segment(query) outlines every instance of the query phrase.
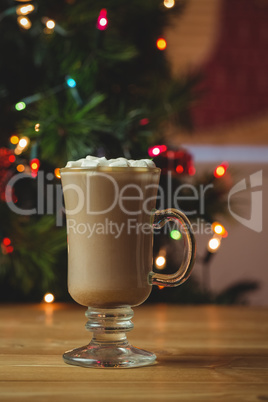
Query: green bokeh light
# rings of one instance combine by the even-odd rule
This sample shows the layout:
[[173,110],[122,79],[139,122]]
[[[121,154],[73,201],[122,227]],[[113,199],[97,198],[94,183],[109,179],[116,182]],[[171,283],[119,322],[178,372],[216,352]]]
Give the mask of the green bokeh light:
[[26,108],[26,106],[25,102],[19,102],[15,105],[15,109],[18,111],[20,111]]
[[170,233],[170,237],[175,240],[180,240],[182,236],[180,232],[177,230],[172,230]]

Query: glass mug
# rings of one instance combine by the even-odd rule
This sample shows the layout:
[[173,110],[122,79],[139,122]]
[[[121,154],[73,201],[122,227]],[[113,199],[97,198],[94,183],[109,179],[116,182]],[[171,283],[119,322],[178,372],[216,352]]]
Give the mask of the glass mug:
[[[80,304],[88,307],[86,314],[88,321],[85,328],[94,333],[91,342],[87,345],[64,353],[63,358],[66,363],[88,367],[134,367],[152,364],[156,358],[155,354],[134,347],[129,344],[125,333],[133,328],[131,320],[133,313],[131,307],[140,305],[147,299],[151,291],[152,285],[171,286],[178,286],[188,278],[193,267],[195,256],[195,241],[189,220],[182,212],[172,209],[157,211],[155,209],[160,173],[160,168],[108,167],[87,168],[73,167],[60,169],[66,212],[68,243],[68,290],[73,299]],[[153,247],[153,229],[162,227],[169,221],[176,221],[183,235],[185,245],[182,263],[177,272],[170,275],[152,272]]]

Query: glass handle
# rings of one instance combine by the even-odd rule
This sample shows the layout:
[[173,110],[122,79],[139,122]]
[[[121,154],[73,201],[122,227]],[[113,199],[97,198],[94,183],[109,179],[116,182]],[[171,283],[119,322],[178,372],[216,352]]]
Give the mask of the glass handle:
[[163,227],[167,222],[172,221],[176,222],[182,234],[184,242],[184,252],[183,259],[181,265],[176,273],[172,274],[161,274],[153,272],[149,273],[149,283],[153,285],[158,285],[168,287],[173,287],[177,286],[181,284],[188,279],[194,264],[196,248],[195,241],[190,221],[188,219],[181,211],[174,209],[158,210],[154,214],[153,228],[159,229]]

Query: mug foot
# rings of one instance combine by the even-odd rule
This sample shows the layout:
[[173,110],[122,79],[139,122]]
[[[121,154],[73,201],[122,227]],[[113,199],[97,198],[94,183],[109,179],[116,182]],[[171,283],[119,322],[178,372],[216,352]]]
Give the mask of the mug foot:
[[89,345],[74,349],[63,354],[63,358],[66,363],[83,367],[106,368],[127,368],[144,366],[154,364],[156,357],[153,353],[131,346],[128,342],[124,342],[117,345],[106,346],[95,344],[97,343],[91,341]]

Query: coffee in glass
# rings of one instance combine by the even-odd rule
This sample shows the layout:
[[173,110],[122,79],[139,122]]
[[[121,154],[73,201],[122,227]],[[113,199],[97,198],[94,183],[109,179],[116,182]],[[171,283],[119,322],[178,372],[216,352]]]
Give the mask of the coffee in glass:
[[[155,209],[160,172],[151,160],[129,161],[123,158],[108,161],[104,158],[88,157],[79,161],[69,162],[65,168],[61,169],[61,177],[65,203],[68,240],[68,290],[73,299],[78,303],[88,307],[86,314],[88,321],[86,325],[87,329],[93,332],[93,337],[89,345],[67,352],[62,356],[67,363],[89,367],[135,367],[150,364],[157,358],[154,354],[129,345],[125,333],[134,327],[131,321],[133,314],[131,307],[140,305],[147,299],[154,284],[165,286],[176,286],[187,280],[193,266],[195,253],[195,242],[190,223],[182,212],[172,209],[157,211]],[[153,229],[161,227],[170,220],[177,222],[183,235],[186,245],[181,266],[175,274],[171,275],[160,274],[152,272]]]

